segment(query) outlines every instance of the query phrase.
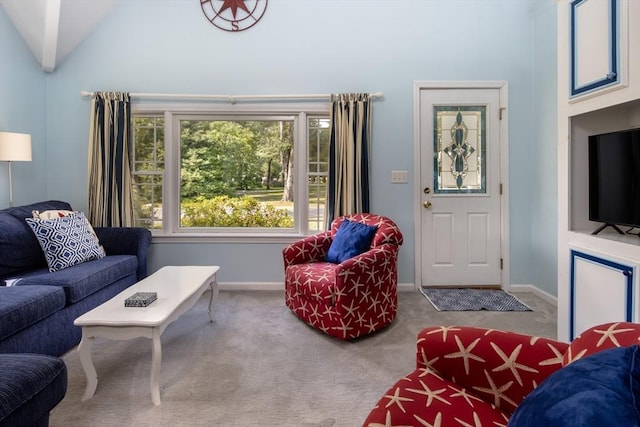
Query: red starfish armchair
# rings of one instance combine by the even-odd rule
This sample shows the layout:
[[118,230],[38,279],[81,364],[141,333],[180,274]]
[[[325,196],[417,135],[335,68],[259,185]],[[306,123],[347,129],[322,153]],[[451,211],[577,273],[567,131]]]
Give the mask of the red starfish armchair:
[[[397,256],[403,237],[396,224],[389,218],[373,214],[364,213],[339,217],[332,222],[330,230],[303,239],[287,246],[283,251],[285,274],[285,303],[301,320],[331,336],[346,340],[369,334],[390,324],[395,319],[397,311]],[[350,223],[356,227],[370,228],[373,234],[363,247],[363,252],[343,260],[327,261],[332,251],[332,245],[336,246],[338,230]],[[347,244],[345,249],[353,249],[353,245]]]
[[[640,355],[638,348],[640,325],[633,323],[611,323],[590,328],[569,344],[549,339],[497,330],[460,326],[426,328],[419,333],[417,343],[417,369],[401,379],[386,392],[364,421],[363,427],[394,426],[543,426],[567,426],[638,425],[638,398],[640,387],[637,374]],[[615,406],[615,410],[610,410],[608,399],[623,399],[631,408],[629,418],[624,418],[622,405]],[[619,380],[607,374],[615,370],[620,370]],[[618,387],[617,382],[624,391],[610,389]],[[627,392],[630,396],[620,397]]]

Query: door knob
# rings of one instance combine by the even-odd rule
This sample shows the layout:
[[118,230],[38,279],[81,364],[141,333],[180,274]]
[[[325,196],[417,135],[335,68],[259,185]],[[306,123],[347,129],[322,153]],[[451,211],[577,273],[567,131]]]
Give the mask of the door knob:
[[432,207],[432,205],[430,201],[424,201],[423,203],[423,207],[428,209]]

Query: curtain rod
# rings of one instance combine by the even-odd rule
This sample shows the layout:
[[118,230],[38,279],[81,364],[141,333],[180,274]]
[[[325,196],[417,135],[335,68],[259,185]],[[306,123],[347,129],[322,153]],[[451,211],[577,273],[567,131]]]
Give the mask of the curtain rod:
[[[300,94],[278,95],[218,95],[196,94],[178,94],[156,93],[129,93],[131,97],[165,99],[192,99],[215,100],[227,100],[234,104],[238,100],[250,100],[281,99],[305,99],[309,100],[314,99],[330,99],[331,94]],[[374,98],[383,98],[383,92],[375,92],[370,95]],[[93,96],[94,92],[85,91],[81,91],[81,96]]]

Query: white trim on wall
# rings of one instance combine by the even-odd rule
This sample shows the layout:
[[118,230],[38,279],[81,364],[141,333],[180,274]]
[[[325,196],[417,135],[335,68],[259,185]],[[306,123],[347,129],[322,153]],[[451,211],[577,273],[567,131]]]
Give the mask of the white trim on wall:
[[508,291],[512,293],[531,293],[539,297],[545,301],[551,304],[557,308],[558,301],[557,297],[531,284],[513,284],[509,286]]
[[[284,293],[284,282],[218,282],[218,286],[220,290],[229,291],[281,291]],[[398,291],[400,292],[413,291],[417,289],[414,283],[398,283]]]

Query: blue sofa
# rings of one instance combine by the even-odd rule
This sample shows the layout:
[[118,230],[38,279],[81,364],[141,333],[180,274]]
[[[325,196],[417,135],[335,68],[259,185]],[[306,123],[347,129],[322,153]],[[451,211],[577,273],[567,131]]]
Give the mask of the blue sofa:
[[61,359],[52,356],[26,353],[18,354],[0,354],[0,427],[47,427],[49,423],[49,413],[62,399],[66,393],[67,383],[67,373],[65,364]]
[[[32,217],[32,211],[61,210],[73,210],[68,202],[51,200],[32,204],[0,210],[0,372],[0,427],[4,425],[48,425],[48,411],[63,398],[66,391],[66,369],[59,357],[77,345],[81,338],[81,329],[72,323],[77,317],[109,299],[146,276],[147,272],[147,251],[151,241],[151,233],[147,229],[131,227],[95,227],[95,232],[106,253],[106,257],[89,261],[53,272],[49,271],[43,251],[35,235],[25,220]],[[32,389],[32,397],[17,396],[16,391],[24,392]],[[16,381],[24,381],[23,386],[16,386]],[[42,402],[43,395],[50,397]]]
[[106,257],[86,262],[51,273],[48,269],[44,254],[33,232],[24,219],[31,218],[33,210],[73,210],[67,202],[54,200],[0,210],[0,283],[15,280],[15,286],[0,286],[0,353],[25,352],[60,356],[79,343],[82,330],[72,324],[77,317],[109,299],[147,275],[146,255],[151,241],[151,231],[141,228],[126,228],[96,227],[95,231],[106,252]]

